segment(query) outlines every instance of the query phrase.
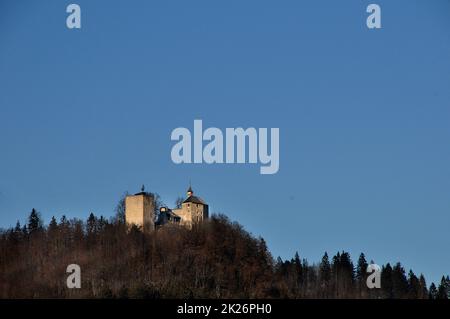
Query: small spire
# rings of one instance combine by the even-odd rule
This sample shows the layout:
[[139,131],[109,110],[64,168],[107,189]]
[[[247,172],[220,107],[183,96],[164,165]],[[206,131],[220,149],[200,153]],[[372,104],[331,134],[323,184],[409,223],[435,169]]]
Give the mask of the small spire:
[[142,185],[141,190],[141,192],[144,192],[145,191],[145,187],[146,186]]
[[191,183],[189,183],[189,187],[187,191],[187,195],[188,197],[192,196],[194,192],[193,191],[191,185]]

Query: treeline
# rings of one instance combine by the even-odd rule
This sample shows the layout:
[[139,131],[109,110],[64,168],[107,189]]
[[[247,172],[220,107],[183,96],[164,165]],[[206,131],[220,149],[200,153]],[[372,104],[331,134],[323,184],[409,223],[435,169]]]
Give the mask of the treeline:
[[[437,288],[433,283],[428,287],[423,275],[417,276],[411,271],[407,274],[400,263],[382,265],[381,280],[381,289],[368,289],[366,283],[368,262],[362,253],[355,266],[347,252],[340,252],[331,258],[325,253],[320,263],[311,265],[297,254],[291,260],[273,259],[263,239],[254,237],[243,229],[238,223],[231,222],[224,216],[215,216],[190,230],[176,226],[164,226],[149,234],[144,234],[134,226],[128,231],[123,219],[123,212],[108,220],[91,214],[86,221],[75,219],[68,220],[64,215],[58,222],[54,217],[46,227],[38,212],[33,209],[26,224],[22,226],[18,222],[16,227],[0,232],[0,298],[386,298],[447,299],[450,291],[450,278],[443,277]],[[81,289],[68,289],[66,283],[67,275],[66,268],[69,264],[78,264],[81,268]]]

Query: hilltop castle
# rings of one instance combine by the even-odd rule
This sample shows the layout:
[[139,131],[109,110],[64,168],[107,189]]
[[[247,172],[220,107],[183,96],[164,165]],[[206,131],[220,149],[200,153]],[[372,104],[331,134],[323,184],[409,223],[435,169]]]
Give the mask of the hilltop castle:
[[155,226],[161,226],[169,223],[182,225],[191,228],[193,224],[201,222],[209,217],[209,206],[200,197],[194,196],[194,193],[191,187],[187,190],[187,198],[181,203],[181,207],[172,209],[165,207],[160,207],[159,211],[158,218],[155,217],[156,213],[156,205],[154,196],[150,193],[144,192],[144,188],[142,188],[141,192],[134,195],[125,196],[125,217],[127,224],[132,225],[134,224],[146,232],[156,229]]

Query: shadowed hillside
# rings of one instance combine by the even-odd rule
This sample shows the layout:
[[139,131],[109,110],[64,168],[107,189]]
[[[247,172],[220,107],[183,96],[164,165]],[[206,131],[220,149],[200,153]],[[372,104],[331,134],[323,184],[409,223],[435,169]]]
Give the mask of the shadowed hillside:
[[[292,260],[273,259],[262,238],[255,238],[236,223],[231,222],[224,216],[214,216],[203,223],[194,226],[192,230],[173,225],[162,227],[147,235],[133,227],[128,233],[121,217],[105,221],[103,217],[97,218],[92,213],[87,221],[61,219],[59,223],[53,218],[48,226],[44,226],[37,212],[33,209],[26,226],[2,231],[0,235],[0,298],[7,298],[447,298],[449,283],[448,276],[436,287],[433,283],[429,289],[422,274],[418,278],[411,270],[407,276],[400,262],[392,267],[389,263],[382,268],[382,288],[369,290],[365,285],[367,261],[362,253],[355,267],[347,252],[340,252],[330,259],[325,255],[318,265],[310,265],[296,254]],[[70,264],[78,264],[81,268],[82,289],[68,289],[66,285],[66,267]]]

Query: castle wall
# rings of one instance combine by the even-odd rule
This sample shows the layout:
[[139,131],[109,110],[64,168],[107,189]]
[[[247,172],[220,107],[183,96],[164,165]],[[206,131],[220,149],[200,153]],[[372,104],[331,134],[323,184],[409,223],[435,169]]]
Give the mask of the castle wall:
[[[155,209],[155,202],[153,197],[148,195],[147,193],[142,192],[135,195],[127,196],[125,200],[125,215],[127,224],[131,225],[134,224],[139,227],[144,231],[150,231],[154,229],[155,225],[154,215]],[[188,198],[182,203],[182,207],[171,211],[176,215],[180,217],[179,224],[191,228],[193,224],[201,222],[209,217],[209,206],[200,199],[192,195],[193,193],[191,189],[188,190]],[[163,223],[167,223],[166,219]]]
[[175,209],[172,211],[181,218],[180,224],[183,225],[191,225],[192,221],[190,210],[187,209],[187,207],[181,207],[183,208]]
[[125,200],[126,213],[126,221],[129,225],[134,224],[141,228],[145,231],[150,231],[154,229],[154,213],[155,205],[152,197],[144,194],[138,194],[140,195],[127,196]]
[[182,208],[178,209],[174,209],[173,212],[177,215],[181,217],[181,224],[184,225],[190,226],[195,223],[203,221],[209,217],[208,205],[204,205],[195,203],[182,203]]

